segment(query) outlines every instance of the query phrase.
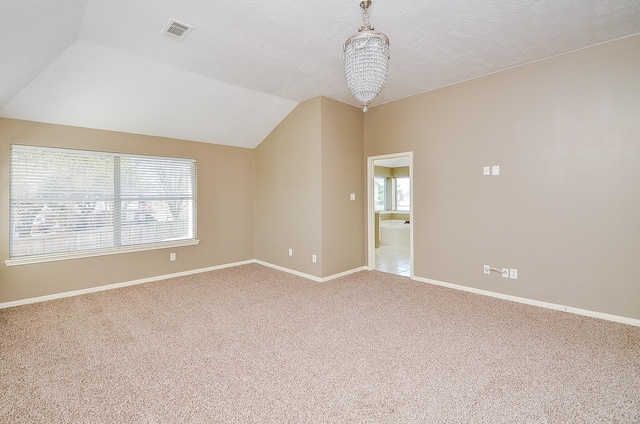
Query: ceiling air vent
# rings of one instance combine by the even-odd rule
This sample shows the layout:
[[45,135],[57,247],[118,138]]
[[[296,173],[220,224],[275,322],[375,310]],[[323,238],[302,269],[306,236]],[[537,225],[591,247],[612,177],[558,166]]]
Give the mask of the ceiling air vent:
[[178,41],[182,40],[193,27],[187,24],[175,20],[171,20],[167,25],[161,34]]

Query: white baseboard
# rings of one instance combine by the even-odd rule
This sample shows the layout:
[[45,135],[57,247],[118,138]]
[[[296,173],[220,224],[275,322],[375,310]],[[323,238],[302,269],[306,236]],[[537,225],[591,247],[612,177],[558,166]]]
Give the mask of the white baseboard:
[[[305,278],[317,282],[324,282],[365,270],[372,269],[364,266],[326,277],[319,277],[297,271],[258,260],[253,259],[244,261],[197,269],[124,282],[59,293],[14,301],[0,303],[0,309],[64,298],[140,284],[211,271],[248,264],[255,263]],[[516,302],[544,308],[566,312],[640,327],[640,320],[594,311],[509,295],[440,281],[421,277],[413,276],[413,280],[430,284]]]
[[198,269],[163,275],[151,277],[119,283],[111,284],[84,289],[65,292],[8,302],[0,303],[0,309],[47,301],[103,291],[141,284],[168,279],[178,277],[211,271],[253,263],[256,261],[248,260],[246,261],[238,262]]
[[254,262],[261,265],[281,271],[298,276],[318,282],[321,282],[321,278],[319,277],[304,273],[290,269],[280,266],[259,260],[255,259]]
[[368,269],[366,266],[364,266],[346,271],[341,273],[332,275],[327,277],[319,277],[297,271],[273,264],[259,260],[255,260],[254,262],[261,265],[285,272],[318,282],[324,282],[332,280],[337,278]]
[[365,266],[361,266],[363,267],[360,267],[349,270],[336,274],[327,277],[323,277],[321,282],[324,282],[339,278],[345,276],[362,271],[367,270],[369,268]]
[[13,301],[0,303],[0,309],[47,301],[103,291],[141,284],[194,274],[201,273],[248,264],[255,263],[272,268],[318,282],[324,282],[366,269],[366,267],[361,267],[323,278],[289,269],[258,260],[252,259],[244,261],[197,269],[163,275],[156,276],[125,282],[111,284],[71,291]]
[[413,276],[413,280],[426,283],[487,296],[534,306],[571,313],[579,315],[602,319],[606,320],[640,327],[640,320],[631,318],[614,315],[600,312],[587,310],[564,305],[557,304],[520,297],[470,287],[429,279],[421,277]]

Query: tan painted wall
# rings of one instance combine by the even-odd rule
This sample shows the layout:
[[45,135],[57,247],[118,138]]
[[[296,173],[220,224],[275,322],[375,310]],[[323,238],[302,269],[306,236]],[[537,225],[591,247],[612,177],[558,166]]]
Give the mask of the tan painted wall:
[[410,170],[408,166],[398,167],[393,168],[381,166],[374,166],[374,175],[377,177],[383,177],[381,176],[390,177],[406,177],[410,176]]
[[403,166],[405,167],[400,167],[392,168],[392,176],[397,177],[409,177],[410,175],[410,168],[407,166]]
[[391,177],[393,176],[392,172],[392,168],[380,166],[374,166],[374,175],[377,177]]
[[[326,277],[366,265],[365,240],[366,223],[365,216],[366,193],[363,142],[364,119],[362,110],[322,96],[322,276]],[[356,200],[350,200],[350,193],[356,194]]]
[[[5,119],[0,119],[0,251],[0,303],[5,302],[151,277],[253,259],[254,150],[170,139]],[[9,267],[3,263],[9,256],[8,223],[9,199],[9,147],[11,143],[80,149],[193,158],[197,159],[198,185],[198,223],[197,234],[200,244],[184,247]],[[177,253],[177,261],[169,262],[169,251]]]
[[[640,319],[640,35],[546,60],[372,108],[365,116],[365,156],[414,151],[413,209],[415,276],[637,319]],[[497,274],[483,275],[483,264],[519,270],[519,280],[504,279]],[[482,176],[482,167],[500,164],[501,176]]]
[[[321,260],[314,264],[311,260],[313,254],[320,256],[322,248],[321,111],[321,98],[317,97],[299,104],[272,132],[255,150],[255,191],[255,258],[276,265],[319,277],[322,275]],[[288,248],[293,248],[293,257],[288,256]]]
[[[256,149],[256,176],[255,249],[256,259],[318,277],[330,276],[365,265],[365,183],[363,145],[363,118],[360,109],[323,97],[318,97],[299,104]],[[356,201],[350,201],[350,193],[356,193]],[[293,248],[293,257],[288,256],[288,248]],[[312,263],[312,255],[316,255],[318,262]]]

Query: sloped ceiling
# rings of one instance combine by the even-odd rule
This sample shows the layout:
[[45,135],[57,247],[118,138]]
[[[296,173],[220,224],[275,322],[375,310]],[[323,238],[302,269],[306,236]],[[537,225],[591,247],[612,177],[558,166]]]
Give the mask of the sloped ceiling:
[[[355,105],[343,79],[342,45],[361,22],[359,0],[325,0],[319,3],[296,0],[257,1],[253,0],[2,0],[0,51],[0,116],[4,117],[161,136],[251,148],[256,147],[299,102],[321,95]],[[636,0],[445,0],[419,1],[374,0],[370,12],[371,22],[391,39],[391,58],[388,81],[375,105],[607,41],[640,33],[640,2]],[[181,42],[159,35],[172,18],[195,27]]]

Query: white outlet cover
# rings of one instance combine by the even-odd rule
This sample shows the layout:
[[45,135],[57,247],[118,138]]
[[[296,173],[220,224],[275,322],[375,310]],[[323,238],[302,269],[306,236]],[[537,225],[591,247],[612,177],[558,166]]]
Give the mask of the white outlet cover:
[[484,265],[483,270],[484,274],[489,274],[491,273],[490,268],[490,266],[488,265]]
[[518,270],[516,269],[510,269],[509,272],[509,277],[512,279],[517,279],[518,277]]
[[355,193],[351,193],[350,196],[350,200],[356,200],[356,195]]
[[483,166],[483,175],[486,176],[491,175],[491,170],[489,166],[485,166],[484,168]]
[[502,271],[502,277],[505,278],[509,278],[509,269],[503,268]]
[[492,175],[497,176],[495,175],[500,175],[500,169],[499,165],[496,165],[492,166]]

